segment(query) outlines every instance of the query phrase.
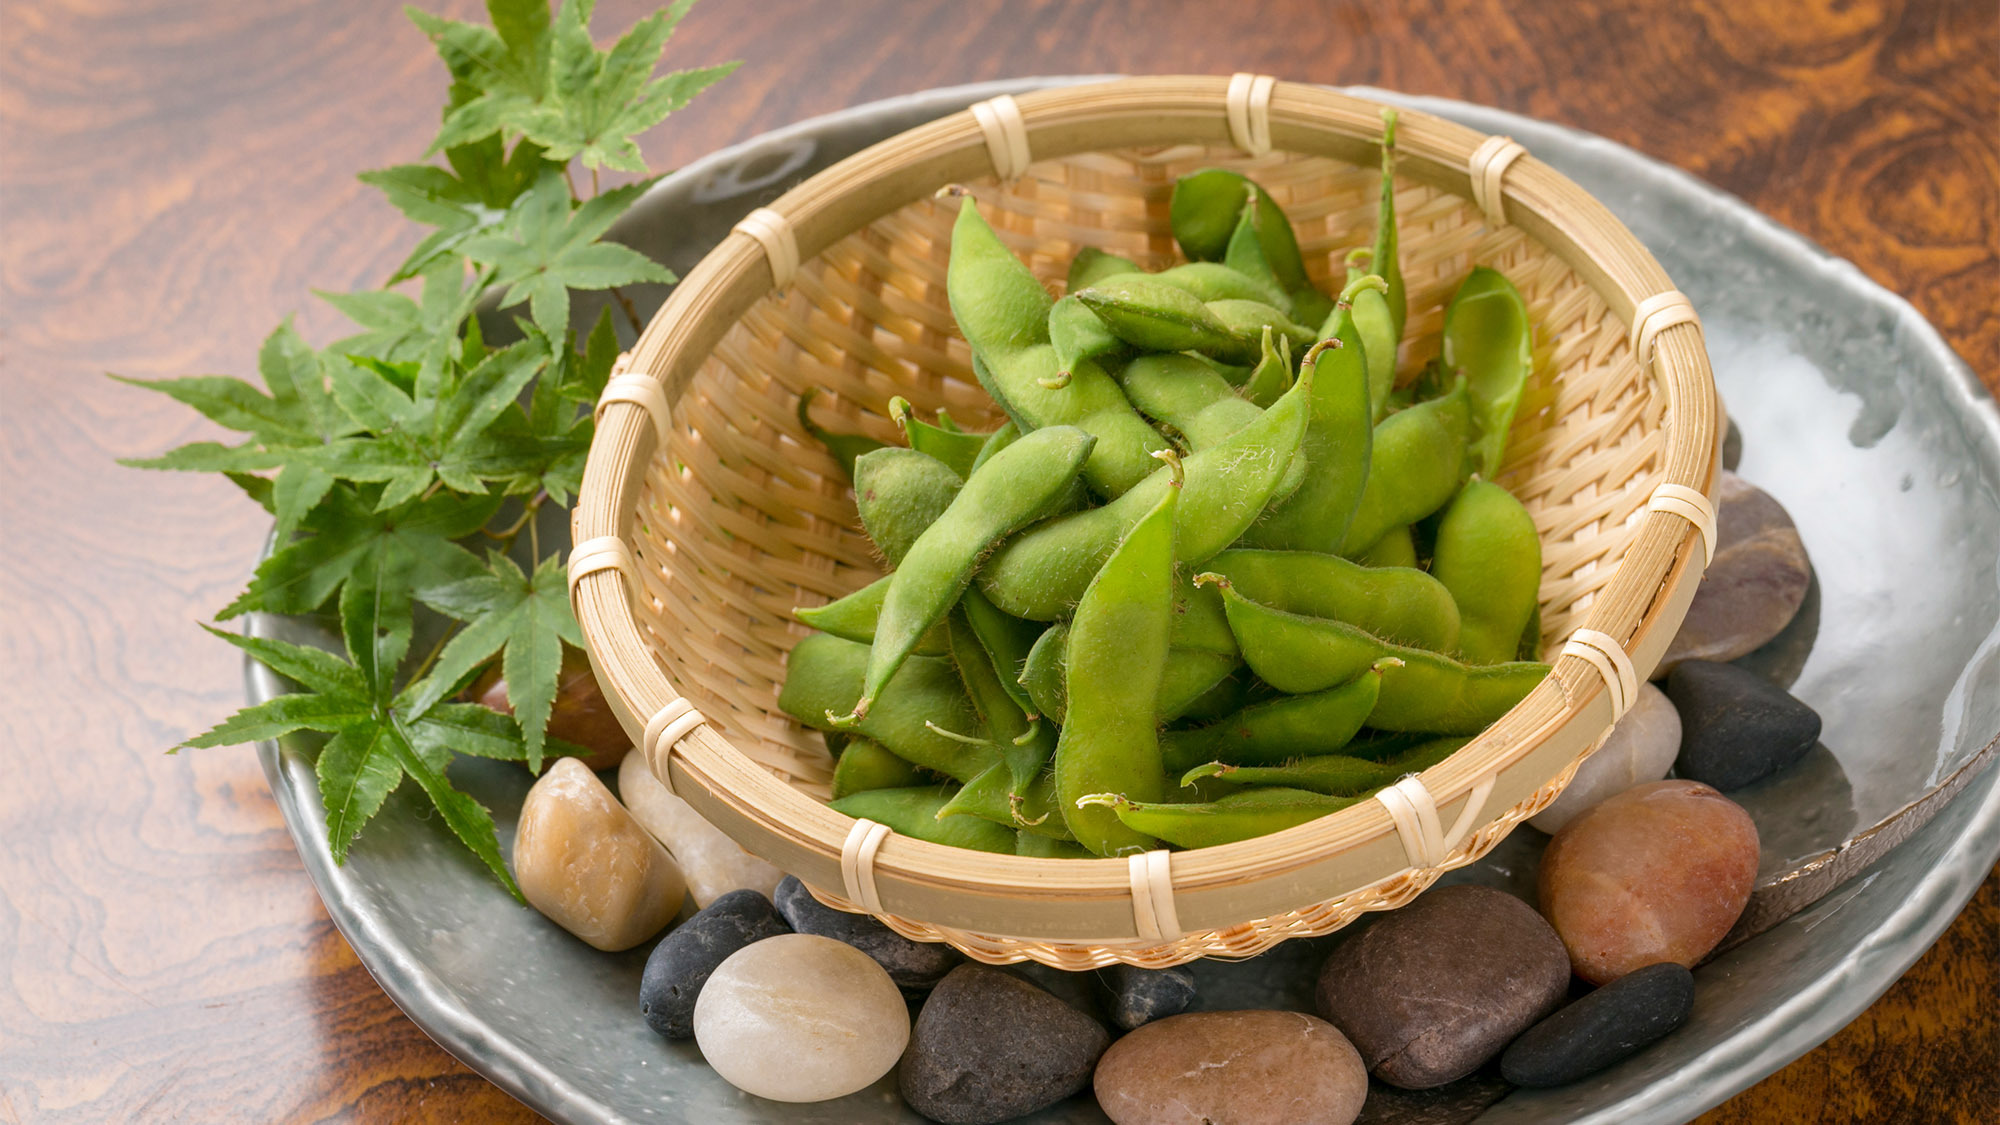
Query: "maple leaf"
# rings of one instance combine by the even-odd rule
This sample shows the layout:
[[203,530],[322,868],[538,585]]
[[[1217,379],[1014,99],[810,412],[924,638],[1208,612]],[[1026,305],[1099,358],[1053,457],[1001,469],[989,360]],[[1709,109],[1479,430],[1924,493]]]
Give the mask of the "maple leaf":
[[567,328],[570,289],[602,289],[643,281],[673,283],[677,276],[645,255],[619,244],[596,241],[606,228],[654,182],[649,180],[602,192],[572,210],[568,189],[559,173],[548,171],[511,209],[505,235],[488,234],[465,242],[461,251],[471,260],[494,269],[493,284],[507,287],[500,304],[503,309],[528,302],[533,322],[551,338],[561,338]]
[[364,332],[338,340],[325,350],[343,356],[360,354],[390,362],[416,360],[430,364],[457,358],[461,350],[457,328],[471,313],[479,294],[479,285],[466,286],[463,262],[447,258],[425,272],[419,300],[389,289],[348,293],[314,292],[363,328]]
[[388,201],[410,219],[436,229],[419,241],[388,281],[390,285],[421,275],[440,262],[455,260],[457,246],[503,222],[512,203],[535,182],[547,164],[538,145],[525,141],[515,144],[510,156],[502,139],[498,134],[444,151],[449,167],[407,164],[361,173],[358,179],[381,190]]
[[474,143],[501,131],[508,118],[536,106],[546,91],[550,45],[550,15],[546,0],[488,0],[490,27],[452,20],[406,6],[406,16],[430,37],[457,83],[443,123],[426,154]]

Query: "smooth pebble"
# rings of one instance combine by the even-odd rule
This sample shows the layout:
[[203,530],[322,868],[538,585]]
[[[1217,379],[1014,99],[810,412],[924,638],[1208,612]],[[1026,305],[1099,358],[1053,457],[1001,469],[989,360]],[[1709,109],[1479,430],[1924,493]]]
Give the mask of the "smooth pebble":
[[515,879],[525,899],[539,911],[588,944],[608,952],[634,947],[663,929],[679,912],[687,890],[681,872],[663,847],[647,833],[595,775],[576,758],[557,759],[529,791],[522,805],[512,856]]
[[1524,1033],[1508,1046],[1501,1059],[1502,1076],[1520,1086],[1548,1087],[1569,1084],[1623,1060],[1680,1027],[1692,1013],[1695,981],[1689,969],[1671,961],[1639,968],[1578,999]]
[[1663,676],[1684,659],[1731,660],[1751,652],[1777,636],[1792,619],[1804,601],[1811,579],[1811,564],[1793,520],[1774,498],[1730,472],[1722,472],[1716,497],[1718,529],[1717,548],[1683,622],[1654,675]]
[[1116,1040],[1097,1066],[1093,1085],[1101,1109],[1117,1125],[1350,1125],[1359,1114],[1368,1093],[1368,1073],[1354,1046],[1334,1026],[1304,1013],[1268,1010],[1187,1013],[1152,1022]]
[[846,943],[812,935],[788,934],[765,939],[735,952],[714,971],[701,991],[694,1012],[695,1038],[704,1057],[721,1077],[749,1094],[784,1102],[815,1102],[844,1096],[866,1088],[892,1070],[907,1044],[910,1030],[907,1005],[893,982],[875,961]]
[[964,959],[955,949],[941,943],[921,943],[902,937],[871,916],[838,911],[817,901],[798,879],[787,875],[779,884],[773,902],[794,931],[827,937],[856,947],[881,965],[900,989],[913,997],[923,995]]
[[694,1036],[694,1010],[700,990],[717,967],[728,957],[748,944],[791,931],[769,901],[757,891],[744,889],[723,895],[663,938],[649,955],[640,984],[641,1015],[653,1031],[671,1039],[688,1039]]
[[1089,1083],[1097,1061],[1112,1041],[1103,1026],[1048,992],[1012,974],[983,965],[964,964],[952,970],[928,996],[915,1023],[899,1072],[899,1088],[908,1105],[924,1116],[947,1125],[989,1125],[1034,1112],[1081,1091]]
[[1681,717],[1665,693],[1650,683],[1642,685],[1635,705],[1619,720],[1605,744],[1584,761],[1569,784],[1557,800],[1528,822],[1542,832],[1553,834],[1582,812],[1607,798],[1640,784],[1665,778],[1681,749],[1682,728]]
[[1746,811],[1708,785],[1686,780],[1668,780],[1637,786],[1586,811],[1553,837],[1542,858],[1538,879],[1540,909],[1559,934],[1579,977],[1601,985],[1650,964],[1669,960],[1691,968],[1713,949],[1740,915],[1754,887],[1759,858],[1757,830]]
[[1667,681],[1667,693],[1681,714],[1682,734],[1674,769],[1677,777],[1703,782],[1725,792],[1741,788],[1790,767],[1804,757],[1818,741],[1823,722],[1815,711],[1758,673],[1729,664],[1690,659],[1676,668]]
[[1532,907],[1503,891],[1478,885],[1456,885],[1430,891],[1333,949],[1321,971],[1317,992],[1317,1010],[1349,1037],[1376,1078],[1409,1089],[1429,1089],[1465,1076],[1502,1051],[1512,1039],[1557,1008],[1566,997],[1571,964],[1558,937]]
[[1106,971],[1106,982],[1114,993],[1110,1013],[1114,1022],[1121,1028],[1129,1031],[1158,1019],[1182,1013],[1193,1003],[1196,995],[1196,982],[1192,972],[1183,967],[1153,970],[1118,963]]
[[750,889],[770,898],[785,874],[773,865],[749,853],[699,815],[687,802],[673,794],[653,775],[643,752],[627,755],[620,766],[618,777],[621,796],[635,818],[666,847],[683,869],[691,893],[698,907],[706,907],[731,890]]

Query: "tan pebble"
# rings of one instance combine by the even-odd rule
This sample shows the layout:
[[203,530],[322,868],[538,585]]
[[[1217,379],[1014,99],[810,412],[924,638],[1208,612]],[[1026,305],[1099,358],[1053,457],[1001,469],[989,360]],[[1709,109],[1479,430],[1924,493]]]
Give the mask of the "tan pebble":
[[705,1058],[721,1077],[750,1094],[783,1102],[814,1102],[844,1096],[868,1087],[893,1069],[909,1041],[910,1023],[906,1001],[885,970],[866,954],[845,943],[814,935],[786,934],[761,940],[732,954],[709,976],[696,1001],[693,1018],[696,1040]]
[[1148,1023],[1115,1042],[1099,1061],[1093,1086],[1101,1108],[1118,1125],[1348,1125],[1359,1115],[1367,1093],[1368,1075],[1358,1051],[1333,1025],[1307,1014],[1285,1011],[1257,1010],[1189,1013]]
[[619,790],[631,815],[667,848],[681,868],[698,907],[706,907],[720,897],[737,889],[752,889],[772,899],[785,872],[751,854],[701,816],[689,804],[669,791],[653,774],[644,753],[634,753],[626,757],[618,772]]
[[661,931],[677,915],[687,891],[681,872],[664,848],[644,830],[595,775],[579,761],[567,758],[556,761],[530,790],[523,804],[512,857],[516,881],[531,905],[588,944],[608,952],[632,948]]

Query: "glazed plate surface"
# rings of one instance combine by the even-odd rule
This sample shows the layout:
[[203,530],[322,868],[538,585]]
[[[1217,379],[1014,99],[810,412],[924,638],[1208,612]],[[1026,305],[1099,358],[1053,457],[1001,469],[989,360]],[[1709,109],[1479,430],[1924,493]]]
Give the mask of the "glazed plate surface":
[[[1735,795],[1755,816],[1765,848],[1760,898],[1773,918],[1807,906],[1702,968],[1692,1022],[1638,1057],[1570,1088],[1529,1093],[1476,1077],[1429,1095],[1373,1094],[1363,1120],[1661,1124],[1687,1120],[1808,1051],[1857,1016],[1937,939],[2000,856],[2000,771],[1983,769],[2000,729],[2000,413],[1970,372],[1908,304],[1734,198],[1623,147],[1580,132],[1462,103],[1357,90],[1514,138],[1597,196],[1647,244],[1701,313],[1718,385],[1745,438],[1740,472],[1790,509],[1816,565],[1816,585],[1794,627],[1752,658],[1823,714],[1823,746],[1783,777]],[[339,868],[332,866],[307,744],[261,744],[259,756],[307,867],[335,922],[396,1004],[447,1050],[550,1119],[566,1123],[919,1123],[894,1094],[893,1077],[839,1102],[790,1107],[742,1095],[708,1068],[693,1045],[660,1040],[638,1018],[637,988],[646,948],[613,956],[591,950],[508,897],[404,788]],[[749,210],[866,145],[984,98],[1077,79],[1032,79],[932,91],[866,105],[776,131],[693,164],[656,187],[613,232],[683,274]],[[1310,1008],[1318,962],[1347,935],[1290,943],[1250,963],[1198,963],[1202,1008]],[[452,779],[492,808],[505,848],[529,779],[518,767],[464,759]],[[1524,826],[1479,864],[1445,879],[1491,883],[1531,896],[1534,863],[1546,838]],[[1039,1125],[1106,1121],[1086,1097],[1028,1119]],[[309,623],[260,619],[254,630],[309,640]],[[284,689],[274,676],[252,664],[248,692],[259,700]],[[665,298],[658,287],[637,295],[648,313]],[[576,315],[594,320],[597,304],[579,299]]]

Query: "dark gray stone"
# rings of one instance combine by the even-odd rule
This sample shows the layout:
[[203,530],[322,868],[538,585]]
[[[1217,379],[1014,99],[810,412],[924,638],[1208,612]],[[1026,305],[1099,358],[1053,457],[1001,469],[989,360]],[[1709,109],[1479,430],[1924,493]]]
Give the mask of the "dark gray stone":
[[756,890],[744,889],[724,894],[667,935],[651,950],[641,979],[640,994],[641,1013],[651,1030],[671,1039],[690,1039],[694,1036],[693,1013],[700,990],[717,967],[735,951],[766,938],[791,932],[768,899]]
[[1103,1026],[1046,991],[1010,973],[978,964],[964,964],[952,970],[931,992],[917,1019],[899,1069],[899,1090],[912,1109],[944,1125],[989,1125],[1040,1110],[1082,1090],[1089,1082],[1097,1062],[1112,1040]]
[[1723,446],[1723,467],[1732,472],[1737,471],[1743,452],[1743,436],[1735,419],[1731,418],[1728,423]]
[[1333,951],[1319,976],[1317,1009],[1352,1041],[1371,1072],[1383,1081],[1409,1089],[1427,1089],[1467,1076],[1562,1003],[1570,980],[1570,961],[1559,937],[1533,908],[1507,893],[1483,886],[1459,885],[1432,890]]
[[1518,1037],[1501,1056],[1503,1077],[1521,1086],[1552,1087],[1576,1081],[1627,1058],[1681,1026],[1690,1016],[1694,1000],[1694,978],[1688,969],[1674,962],[1662,962],[1630,972],[1556,1012]]
[[1196,987],[1193,972],[1181,967],[1153,970],[1120,964],[1106,970],[1105,979],[1113,994],[1110,1013],[1113,1022],[1126,1031],[1132,1030],[1154,1020],[1178,1014],[1188,1009],[1195,999]]
[[1796,526],[1778,500],[1730,472],[1723,472],[1716,487],[1717,542],[1713,561],[1707,568],[1681,625],[1653,675],[1664,676],[1683,659],[1732,660],[1758,649],[1785,629],[1802,605],[1813,575],[1810,560]]
[[1724,792],[1744,787],[1795,764],[1817,743],[1822,719],[1809,707],[1757,673],[1734,665],[1691,659],[1680,664],[1668,679],[1666,691],[1682,717],[1682,746],[1674,767],[1678,777],[1702,782]]
[[777,909],[796,932],[823,936],[851,944],[878,962],[907,996],[922,996],[964,959],[956,950],[940,943],[919,943],[903,937],[872,917],[835,910],[817,901],[796,877],[788,876],[778,884],[774,898]]

